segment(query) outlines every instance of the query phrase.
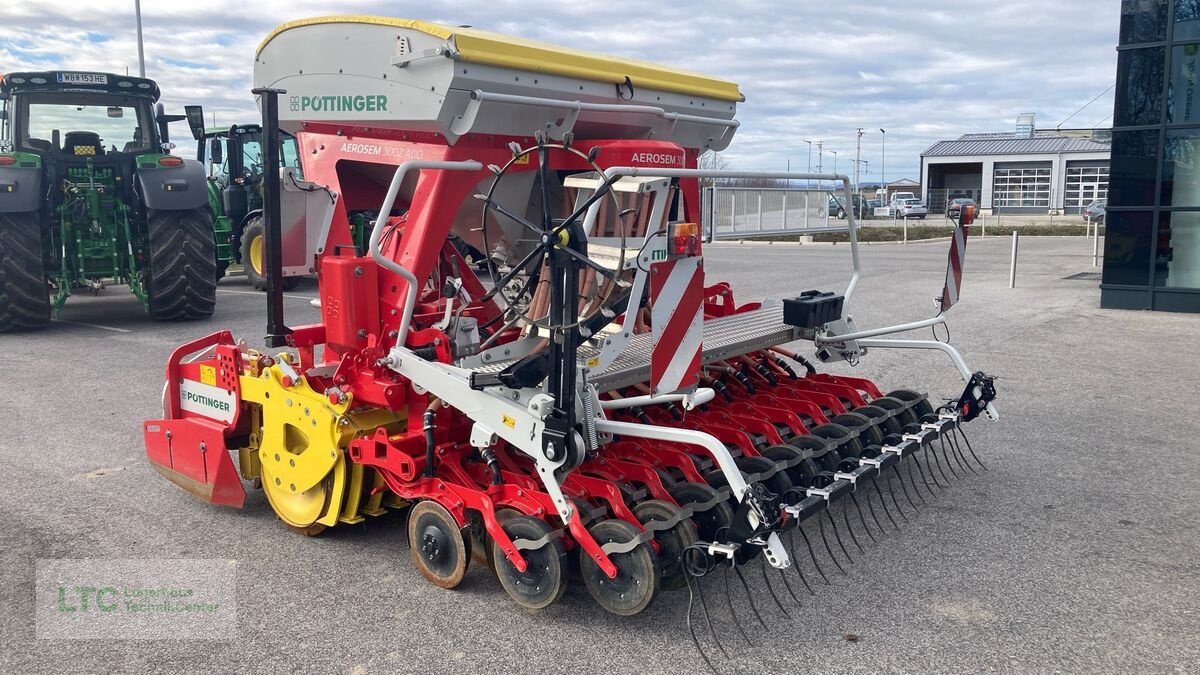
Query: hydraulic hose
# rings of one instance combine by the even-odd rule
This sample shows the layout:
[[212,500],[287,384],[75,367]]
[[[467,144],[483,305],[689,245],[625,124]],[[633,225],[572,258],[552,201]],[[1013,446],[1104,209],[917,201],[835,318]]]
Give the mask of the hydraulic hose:
[[437,411],[441,409],[443,405],[441,399],[435,397],[424,412],[423,419],[423,428],[426,445],[426,451],[424,477],[431,477],[435,476],[436,462],[435,449],[436,443],[435,439],[436,419]]

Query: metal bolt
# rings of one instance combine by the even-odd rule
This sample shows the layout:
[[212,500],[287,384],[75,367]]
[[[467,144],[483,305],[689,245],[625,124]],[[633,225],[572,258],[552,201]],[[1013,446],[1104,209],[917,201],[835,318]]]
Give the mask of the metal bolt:
[[364,268],[360,266],[356,266],[354,269],[354,275],[357,276],[361,277],[364,273]]

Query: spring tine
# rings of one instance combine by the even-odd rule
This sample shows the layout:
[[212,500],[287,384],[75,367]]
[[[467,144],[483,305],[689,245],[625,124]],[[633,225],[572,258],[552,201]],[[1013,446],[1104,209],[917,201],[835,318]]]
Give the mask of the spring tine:
[[798,608],[802,606],[798,598],[790,585],[785,570],[781,569],[777,571],[786,589]]
[[753,645],[741,624],[732,601],[732,596],[728,579],[728,572],[729,568],[725,567],[723,571],[723,579],[727,603],[735,624],[740,634],[741,634],[747,645],[753,647]]
[[[844,576],[847,574],[834,553],[825,534],[824,526],[823,525],[824,521],[818,517],[817,520],[819,528],[819,532],[826,548],[834,563]],[[832,518],[829,519],[832,523]],[[827,510],[826,515],[828,516]]]
[[983,470],[988,470],[986,466],[982,463],[974,452],[967,436],[960,426],[954,426],[954,432],[961,437],[967,448],[970,454]]
[[903,511],[897,499],[892,484],[891,476],[890,472],[885,480],[885,484],[888,486],[891,499],[902,519],[908,522],[907,516]]
[[967,461],[959,445],[955,436],[951,434],[949,441],[954,456],[960,467],[963,467],[965,471],[969,471],[974,475],[978,475],[978,473]]
[[[871,481],[877,492],[883,509],[890,522],[891,522],[894,528],[899,529],[899,527],[887,508],[884,496],[881,489],[878,485],[876,479],[872,476]],[[879,524],[879,521],[875,513],[871,500],[868,497],[868,506],[877,524]],[[880,525],[881,532],[884,528]]]
[[924,468],[917,455],[919,453],[914,453],[912,456],[913,460],[917,467],[920,475],[927,491],[928,491],[932,497],[935,494],[933,490],[930,486],[929,482],[926,476]]
[[[843,513],[845,524],[854,544],[855,544],[859,551],[865,553],[865,550],[857,539],[851,523],[848,504],[843,501]],[[854,496],[851,491],[851,496]]]
[[[793,566],[799,575],[810,595],[816,595],[801,569],[798,562],[799,557],[797,553],[794,541],[795,537],[794,533],[792,533],[789,540],[794,562],[797,561]],[[810,547],[810,554],[811,552],[811,545]],[[798,525],[797,529],[800,529]]]
[[944,437],[938,437],[942,452],[941,458],[939,458],[936,451],[933,453],[939,469],[942,474],[944,480],[949,484],[949,478],[946,477],[945,472],[942,466],[942,460],[944,459],[951,474],[957,478],[957,474],[954,473],[953,468],[949,466],[949,459],[947,454],[946,445]]
[[802,527],[797,527],[797,531],[799,531],[807,546],[811,557],[815,566],[827,585],[832,585],[823,571],[819,564],[813,548],[810,541]]
[[739,566],[735,564],[732,566],[743,587],[753,612],[763,629],[769,631],[767,625],[761,616],[754,601],[753,596]]
[[[855,507],[861,522],[868,536],[871,538],[872,542],[879,543],[869,528],[863,512],[854,492],[852,491],[850,494],[851,499]],[[867,498],[869,502],[869,496]]]
[[840,536],[840,533],[837,527],[836,521],[828,509],[825,512],[835,535],[835,538],[838,543],[840,548],[848,559],[849,563],[853,564],[854,562],[843,542]]
[[919,509],[918,508],[911,498],[908,492],[904,479],[904,472],[901,471],[902,463],[896,465],[896,472],[898,479],[898,481],[901,485],[902,491],[906,498],[906,500],[915,511]]
[[[693,594],[692,585],[692,578],[690,574],[685,577],[689,593],[687,624],[694,644],[708,666],[714,673],[718,672],[701,646],[692,621]],[[718,635],[713,626],[702,590],[700,578],[695,578],[696,590],[700,598],[700,602],[708,629],[722,654],[728,659],[728,654],[720,640]]]
[[791,617],[775,592],[769,578],[767,570],[767,565],[765,561],[765,556],[760,556],[760,568],[764,582],[776,605],[785,616],[785,617],[790,619]]
[[[907,475],[915,493],[922,505],[928,505],[917,483],[915,482],[914,471],[913,467],[909,466],[907,470]],[[915,452],[912,456],[915,462]]]

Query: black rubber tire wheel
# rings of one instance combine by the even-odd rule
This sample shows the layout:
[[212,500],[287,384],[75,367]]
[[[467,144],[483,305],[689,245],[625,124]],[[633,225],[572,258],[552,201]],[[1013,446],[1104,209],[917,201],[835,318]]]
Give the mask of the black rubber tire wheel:
[[868,405],[857,408],[852,411],[861,414],[865,415],[873,420],[885,438],[889,435],[902,433],[902,426],[899,421],[891,417],[888,410],[874,405]]
[[903,411],[893,417],[903,428],[919,422],[919,419],[913,408],[908,408],[906,403],[900,399],[888,396],[879,398],[872,401],[872,405],[891,411],[896,410],[901,410]]
[[811,435],[798,436],[790,440],[789,444],[803,452],[807,451],[813,453],[811,461],[821,470],[827,469],[832,470],[841,459],[836,447],[826,451],[826,442],[819,436]]
[[[267,280],[264,274],[265,270],[262,252],[256,257],[253,252],[254,243],[256,239],[261,239],[260,245],[265,252],[265,225],[262,217],[258,216],[247,222],[240,239],[240,253],[244,271],[252,287],[258,290],[267,290]],[[300,277],[291,276],[283,278],[283,287],[285,291],[293,290],[300,284]]]
[[[633,616],[645,610],[656,597],[660,586],[661,571],[658,559],[649,542],[643,542],[627,553],[609,555],[609,559],[617,568],[617,576],[611,579],[603,572],[595,561],[580,548],[580,570],[585,586],[597,604],[610,613],[621,616]],[[598,544],[603,545],[611,542],[622,543],[630,541],[640,533],[637,527],[623,520],[609,519],[597,523],[588,529]]]
[[[727,500],[717,502],[712,508],[693,514],[691,519],[701,540],[714,543],[733,522],[733,511]],[[717,490],[706,484],[690,482],[682,482],[670,488],[670,495],[682,506],[707,503],[717,496]]]
[[[676,590],[685,586],[687,581],[682,559],[684,550],[699,540],[695,525],[688,519],[683,519],[670,529],[659,531],[654,534],[654,540],[659,544],[658,559],[661,571],[661,588],[668,590]],[[644,525],[654,521],[669,521],[679,514],[679,507],[661,500],[648,500],[635,506],[633,510],[640,522]]]
[[904,389],[900,389],[888,393],[887,396],[907,402],[912,401],[919,401],[913,406],[912,410],[916,413],[917,417],[922,419],[926,416],[935,412],[933,407],[926,396],[916,391]]
[[[803,456],[803,452],[794,446],[785,444],[770,446],[763,451],[763,456],[779,465],[797,460]],[[782,470],[787,474],[794,487],[804,485],[804,473],[802,467],[802,463],[809,460],[801,460]]]
[[[734,461],[749,483],[750,476],[776,470],[776,463],[770,459],[761,457],[744,457],[738,458]],[[785,471],[774,471],[776,472],[761,483],[771,492],[781,498],[792,488],[792,483]],[[724,475],[718,468],[706,475],[706,477],[715,489],[720,489],[728,485]],[[731,493],[730,504],[735,510],[739,503]]]
[[[495,573],[503,588],[518,605],[531,610],[541,610],[560,600],[566,589],[566,576],[564,566],[565,553],[561,539],[552,539],[549,543],[537,549],[519,551],[528,564],[524,573],[518,571],[495,542],[491,544]],[[511,539],[539,539],[553,531],[550,525],[541,519],[523,515],[510,517],[502,526]]]
[[422,501],[413,506],[409,515],[407,531],[412,562],[417,569],[428,581],[441,588],[452,589],[458,586],[465,576],[471,556],[469,540],[465,538],[455,519],[445,508],[433,501]]
[[37,211],[24,213],[0,213],[0,332],[35,329],[43,327],[49,323],[51,308],[42,252],[42,234]]
[[215,309],[216,295],[216,255],[211,210],[205,208],[177,211],[149,211],[147,219],[150,261],[146,284],[150,315],[157,320],[190,320],[210,317]]
[[848,412],[837,415],[830,419],[830,423],[842,425],[849,428],[867,425],[859,433],[858,438],[862,447],[882,445],[884,435],[871,417],[855,412]]
[[843,457],[861,457],[863,447],[858,438],[851,433],[849,429],[839,424],[828,423],[812,428],[811,433],[815,436],[828,439],[840,439],[849,435],[838,447],[838,453]]

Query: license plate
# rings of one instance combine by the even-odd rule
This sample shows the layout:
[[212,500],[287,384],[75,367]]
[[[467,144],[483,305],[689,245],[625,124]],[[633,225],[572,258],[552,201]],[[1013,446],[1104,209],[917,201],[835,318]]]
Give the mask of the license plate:
[[103,74],[85,73],[57,73],[57,82],[65,84],[95,84],[108,85],[107,75]]

